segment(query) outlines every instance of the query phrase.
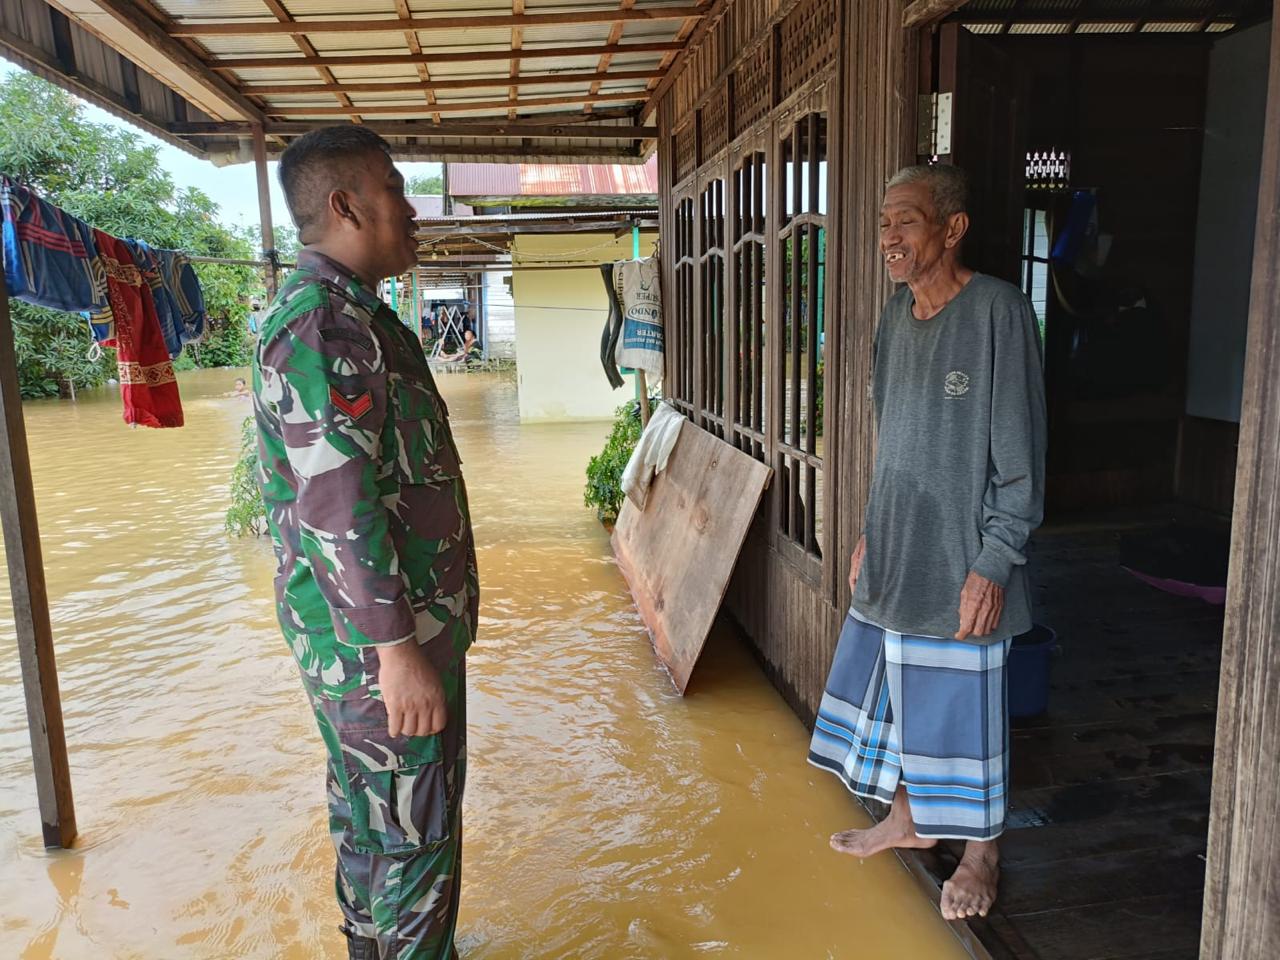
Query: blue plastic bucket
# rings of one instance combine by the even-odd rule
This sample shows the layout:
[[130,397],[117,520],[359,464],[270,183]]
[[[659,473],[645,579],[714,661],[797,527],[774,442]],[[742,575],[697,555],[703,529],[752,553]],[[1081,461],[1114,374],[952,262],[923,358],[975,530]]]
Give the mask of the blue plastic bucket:
[[1057,643],[1057,633],[1047,626],[1036,624],[1027,632],[1014,637],[1007,662],[1007,689],[1009,714],[1011,718],[1032,717],[1047,711],[1050,682],[1050,665]]

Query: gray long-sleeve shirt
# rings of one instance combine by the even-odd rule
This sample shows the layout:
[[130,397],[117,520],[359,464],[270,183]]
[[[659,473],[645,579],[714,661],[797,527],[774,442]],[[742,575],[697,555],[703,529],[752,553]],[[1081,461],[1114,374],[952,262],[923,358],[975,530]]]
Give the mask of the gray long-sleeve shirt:
[[1030,629],[1031,615],[1024,551],[1029,536],[1042,519],[1046,422],[1041,353],[1036,318],[1030,303],[1018,287],[979,273],[934,317],[923,322],[912,315],[914,297],[905,287],[886,303],[877,336],[873,379],[878,429],[878,445],[864,528],[867,546],[853,602],[860,613],[894,632],[950,638],[958,631],[960,590],[971,570],[1007,588],[1004,612],[995,632],[978,642],[1000,639]]

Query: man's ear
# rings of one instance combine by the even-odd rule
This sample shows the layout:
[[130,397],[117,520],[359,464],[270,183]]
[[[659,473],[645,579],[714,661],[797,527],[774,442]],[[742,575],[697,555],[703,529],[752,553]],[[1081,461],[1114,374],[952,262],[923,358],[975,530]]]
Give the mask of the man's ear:
[[969,229],[970,222],[968,214],[963,211],[949,216],[947,223],[947,231],[945,239],[945,246],[949,248],[958,246]]
[[332,190],[328,197],[328,208],[330,212],[338,221],[350,226],[359,227],[361,222],[352,202],[351,195],[345,190]]

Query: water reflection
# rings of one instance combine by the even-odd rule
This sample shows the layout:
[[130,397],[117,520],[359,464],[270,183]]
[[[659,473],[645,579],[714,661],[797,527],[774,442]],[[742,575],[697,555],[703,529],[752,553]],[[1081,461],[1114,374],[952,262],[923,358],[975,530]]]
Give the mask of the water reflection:
[[[491,377],[457,376],[442,380],[470,481],[484,590],[480,643],[473,650],[463,947],[465,958],[946,957],[964,955],[902,870],[890,859],[860,864],[827,852],[826,836],[854,818],[838,785],[803,765],[806,734],[732,638],[714,637],[686,699],[679,699],[654,661],[598,523],[581,504],[582,467],[607,434],[607,424],[520,426],[512,383]],[[26,406],[81,836],[75,850],[51,855],[42,850],[8,593],[0,600],[0,765],[0,956],[29,960],[125,958],[282,960],[342,957],[322,796],[322,752],[270,607],[271,554],[265,542],[229,541],[221,529],[227,481],[246,404],[225,397],[235,371],[186,374],[183,385],[188,427],[178,431],[132,431],[121,424],[114,394]]]

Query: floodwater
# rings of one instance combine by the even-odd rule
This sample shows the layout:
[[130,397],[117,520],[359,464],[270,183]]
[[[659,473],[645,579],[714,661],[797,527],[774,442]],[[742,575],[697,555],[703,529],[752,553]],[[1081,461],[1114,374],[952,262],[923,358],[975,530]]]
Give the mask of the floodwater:
[[[839,783],[804,763],[807,735],[736,640],[716,635],[683,700],[657,665],[600,526],[581,504],[582,469],[607,432],[607,423],[521,427],[515,415],[515,385],[496,375],[442,377],[471,491],[483,587],[480,639],[469,658],[470,757],[460,949],[465,960],[509,958],[837,958],[942,960],[967,954],[891,854],[864,863],[829,852],[825,838],[861,818]],[[74,851],[43,850],[8,592],[0,597],[0,958],[291,960],[346,957],[332,895],[332,859],[323,807],[323,754],[290,659],[274,625],[270,590],[273,562],[267,542],[230,540],[222,530],[225,491],[247,402],[225,397],[236,371],[184,374],[185,429],[132,431],[122,424],[114,391],[26,406],[80,835]]]

